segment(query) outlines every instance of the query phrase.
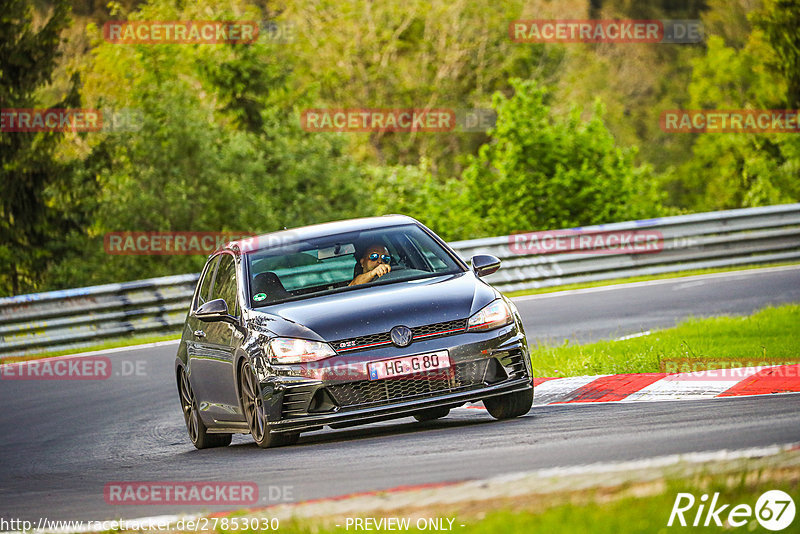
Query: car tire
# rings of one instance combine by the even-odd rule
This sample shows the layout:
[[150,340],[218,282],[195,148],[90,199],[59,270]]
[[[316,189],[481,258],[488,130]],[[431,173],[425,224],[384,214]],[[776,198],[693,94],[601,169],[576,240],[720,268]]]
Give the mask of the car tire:
[[296,444],[299,438],[299,433],[276,432],[270,431],[257,379],[249,363],[244,362],[239,373],[240,382],[239,386],[241,404],[252,436],[257,445],[262,448],[269,448]]
[[499,420],[517,417],[527,414],[531,409],[533,402],[533,388],[526,390],[487,398],[483,400],[484,405],[491,416]]
[[434,420],[442,418],[448,415],[450,411],[450,407],[439,407],[437,408],[433,408],[418,412],[419,413],[414,414],[414,418],[419,422],[425,422]]
[[181,368],[178,379],[179,394],[182,410],[190,439],[197,449],[202,449],[216,447],[223,447],[229,445],[232,440],[232,434],[210,434],[199,413],[198,403],[184,368]]

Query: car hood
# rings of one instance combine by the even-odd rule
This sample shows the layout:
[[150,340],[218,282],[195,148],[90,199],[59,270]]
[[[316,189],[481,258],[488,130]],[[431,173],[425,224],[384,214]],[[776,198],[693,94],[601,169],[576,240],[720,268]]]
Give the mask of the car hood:
[[459,319],[465,319],[499,296],[496,291],[469,272],[361,288],[340,293],[283,303],[249,311],[249,321],[274,335],[331,341],[385,332],[398,325],[413,327]]

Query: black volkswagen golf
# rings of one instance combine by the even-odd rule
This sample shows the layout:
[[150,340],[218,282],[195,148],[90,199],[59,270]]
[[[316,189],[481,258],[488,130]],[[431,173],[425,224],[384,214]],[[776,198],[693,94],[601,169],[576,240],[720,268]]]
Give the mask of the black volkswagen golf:
[[274,233],[229,243],[209,258],[200,277],[184,327],[176,361],[177,388],[189,435],[197,449],[229,445],[233,433],[250,433],[261,448],[295,443],[301,432],[354,425],[407,416],[424,421],[445,417],[453,407],[482,400],[490,415],[499,419],[521,416],[530,410],[533,398],[532,366],[521,320],[514,304],[480,278],[497,270],[501,262],[493,256],[475,255],[469,267],[448,245],[416,219],[395,215],[327,223]]

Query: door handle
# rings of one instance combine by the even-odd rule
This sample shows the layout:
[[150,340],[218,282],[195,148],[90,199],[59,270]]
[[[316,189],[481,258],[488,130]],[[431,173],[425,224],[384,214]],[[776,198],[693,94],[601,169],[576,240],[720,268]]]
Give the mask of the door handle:
[[205,332],[201,330],[195,330],[194,333],[195,336],[199,338],[205,338],[206,336]]

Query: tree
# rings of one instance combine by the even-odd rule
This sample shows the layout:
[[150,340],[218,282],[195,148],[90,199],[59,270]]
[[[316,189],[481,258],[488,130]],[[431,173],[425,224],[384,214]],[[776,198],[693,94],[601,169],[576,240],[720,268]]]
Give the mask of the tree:
[[[548,2],[527,2],[520,0],[407,0],[400,2],[375,2],[367,0],[316,0],[312,2],[289,0],[284,15],[284,22],[294,25],[295,39],[289,45],[295,67],[295,83],[318,96],[317,107],[346,108],[435,108],[464,109],[488,107],[493,92],[508,89],[508,78],[528,76],[545,79],[556,74],[563,54],[560,46],[512,42],[507,31],[511,19],[543,17],[542,10],[557,9]],[[368,134],[350,134],[352,152],[363,161],[391,166],[416,165],[423,157],[435,177],[458,175],[464,164],[459,156],[475,152],[487,137],[477,132],[446,131],[418,133],[398,132],[372,132]],[[570,9],[559,4],[564,19]]]
[[[669,203],[684,209],[704,211],[788,203],[800,200],[800,184],[797,179],[800,168],[800,139],[796,133],[698,133],[692,148],[692,156],[665,185],[669,194]],[[772,0],[750,16],[756,27],[741,49],[728,46],[720,36],[710,36],[706,54],[692,62],[692,78],[689,87],[689,109],[797,109],[800,105],[798,98],[799,83],[800,39],[797,33],[798,3]]]
[[474,230],[473,214],[462,182],[456,179],[437,180],[428,167],[427,161],[423,159],[419,165],[397,166],[371,166],[366,169],[369,204],[372,215],[402,214],[414,217],[429,227],[446,240],[470,239]]
[[511,80],[515,94],[509,98],[497,93],[493,102],[499,118],[495,129],[491,133],[492,140],[482,148],[463,175],[470,190],[469,201],[476,215],[473,219],[478,226],[472,233],[483,235],[503,235],[518,231],[553,229],[604,223],[656,216],[660,213],[658,199],[653,190],[653,174],[648,166],[636,166],[634,162],[635,150],[617,147],[613,137],[602,122],[602,106],[596,105],[591,120],[581,120],[579,109],[573,109],[567,116],[555,116],[546,102],[548,92],[531,81]]
[[[303,132],[299,119],[303,97],[289,89],[285,58],[280,46],[263,39],[251,44],[122,45],[98,41],[84,70],[86,100],[94,107],[114,109],[133,108],[138,119],[131,131],[98,134],[91,139],[92,153],[98,162],[90,171],[99,185],[96,214],[86,240],[87,251],[68,257],[52,273],[51,284],[56,287],[109,282],[199,270],[204,259],[199,256],[109,256],[103,252],[103,234],[115,231],[213,231],[254,234],[364,214],[369,211],[360,171],[344,152],[345,139],[341,135]],[[195,2],[179,9],[170,2],[155,1],[128,15],[129,20],[203,20],[211,8],[219,20],[260,20],[260,14],[249,6],[245,12],[230,12],[213,2]]]
[[795,109],[800,108],[800,35],[797,31],[800,27],[800,4],[795,0],[770,0],[765,3],[764,9],[754,14],[753,20],[757,28],[761,29],[775,54],[768,62],[776,72],[780,72],[786,80],[787,84],[786,102],[789,108]]
[[[37,288],[47,264],[56,253],[63,251],[63,237],[83,222],[76,213],[65,208],[54,197],[54,189],[64,188],[74,177],[72,164],[59,158],[57,152],[59,142],[64,138],[64,132],[18,132],[0,131],[0,294],[15,294]],[[40,28],[34,28],[31,6],[24,0],[2,0],[0,12],[0,109],[38,108],[44,104],[56,108],[78,107],[80,103],[77,78],[73,77],[70,89],[60,102],[42,103],[36,92],[49,83],[59,54],[60,34],[69,23],[69,3],[63,0],[56,2],[49,18]]]
[[[552,108],[558,112],[567,111],[575,105],[591,111],[594,100],[601,99],[605,109],[603,121],[621,146],[638,146],[637,161],[651,163],[658,172],[681,163],[691,146],[691,138],[667,134],[659,128],[658,116],[661,109],[682,109],[686,103],[686,90],[691,76],[690,59],[703,55],[704,43],[663,44],[659,43],[577,43],[568,46],[566,59],[552,98]],[[635,2],[628,0],[605,0],[593,2],[592,19],[641,19],[648,20],[697,19],[706,2],[700,0]],[[725,0],[725,12],[731,11],[730,0]]]

